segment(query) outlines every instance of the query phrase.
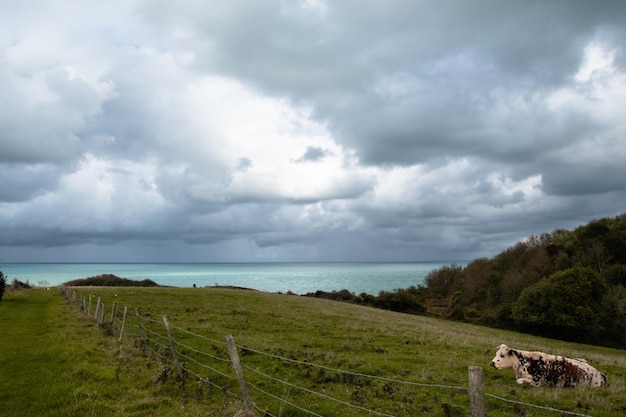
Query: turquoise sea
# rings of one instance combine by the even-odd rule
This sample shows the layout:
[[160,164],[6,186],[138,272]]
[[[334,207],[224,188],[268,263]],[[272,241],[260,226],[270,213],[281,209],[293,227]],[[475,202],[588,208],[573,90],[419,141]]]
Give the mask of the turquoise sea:
[[36,285],[49,286],[56,286],[71,280],[105,274],[111,274],[135,280],[150,279],[161,285],[181,287],[223,285],[244,287],[269,292],[292,292],[296,294],[303,294],[319,290],[328,291],[346,289],[356,294],[365,293],[376,295],[383,290],[388,291],[422,284],[428,273],[442,266],[454,264],[463,265],[463,262],[421,262],[417,263],[169,263],[165,264],[155,263],[146,264],[110,263],[103,264],[81,263],[10,263],[0,264],[0,270],[5,274],[9,283],[15,279]]

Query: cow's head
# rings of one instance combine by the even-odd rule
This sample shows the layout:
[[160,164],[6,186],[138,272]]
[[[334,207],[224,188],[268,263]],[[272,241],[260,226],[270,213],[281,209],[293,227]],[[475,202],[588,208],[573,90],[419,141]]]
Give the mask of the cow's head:
[[497,369],[502,369],[512,367],[516,358],[513,350],[507,347],[507,346],[503,344],[499,346],[499,347],[494,358],[491,362],[491,366]]

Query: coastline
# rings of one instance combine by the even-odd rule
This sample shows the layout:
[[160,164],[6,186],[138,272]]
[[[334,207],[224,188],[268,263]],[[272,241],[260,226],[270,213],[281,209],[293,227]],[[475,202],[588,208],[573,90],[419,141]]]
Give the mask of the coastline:
[[9,283],[14,279],[40,286],[57,286],[68,281],[106,274],[111,274],[134,280],[151,279],[160,285],[180,287],[233,286],[269,292],[277,292],[302,294],[319,290],[326,291],[337,291],[345,289],[355,293],[377,294],[381,291],[391,291],[395,289],[421,285],[429,272],[442,266],[463,263],[451,261],[447,262],[337,262],[311,263],[300,262],[284,263],[31,263],[8,263],[0,264],[0,268],[5,274]]

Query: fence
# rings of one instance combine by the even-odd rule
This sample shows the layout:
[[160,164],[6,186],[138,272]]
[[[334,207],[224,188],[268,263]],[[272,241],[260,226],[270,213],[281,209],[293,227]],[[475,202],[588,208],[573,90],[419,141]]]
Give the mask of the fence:
[[[257,405],[260,401],[253,401],[249,391],[253,392],[267,404],[273,402],[279,410],[290,407],[306,415],[323,417],[319,410],[340,407],[367,415],[393,417],[393,414],[376,410],[359,399],[357,395],[352,395],[353,401],[325,392],[323,388],[316,389],[296,385],[283,378],[274,376],[277,369],[292,366],[291,372],[302,372],[308,375],[315,375],[323,381],[330,373],[358,387],[362,384],[382,383],[381,391],[387,391],[390,383],[413,388],[419,387],[458,392],[468,396],[470,417],[485,417],[485,398],[567,415],[592,417],[588,415],[503,398],[484,391],[482,367],[468,366],[468,387],[437,384],[428,384],[376,376],[327,366],[270,353],[237,344],[232,335],[225,335],[224,340],[212,339],[175,325],[165,315],[159,320],[137,310],[130,311],[128,307],[118,308],[117,303],[112,301],[110,307],[99,297],[88,296],[62,286],[61,291],[63,296],[101,326],[106,326],[119,341],[127,339],[136,341],[144,352],[169,365],[175,372],[180,383],[186,405],[188,393],[185,388],[191,379],[195,386],[196,401],[205,390],[221,392],[226,403],[229,398],[240,400],[250,415],[254,416],[256,410],[263,416],[276,417],[272,412]],[[170,368],[164,368],[162,377],[166,378]],[[232,386],[237,386],[239,394],[232,392]],[[277,395],[276,392],[289,392],[291,395]],[[287,397],[302,399],[301,404]]]

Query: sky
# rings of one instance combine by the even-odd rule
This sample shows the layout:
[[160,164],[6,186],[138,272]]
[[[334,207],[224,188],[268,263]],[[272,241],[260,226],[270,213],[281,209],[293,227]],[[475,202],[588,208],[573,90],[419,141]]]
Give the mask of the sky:
[[626,1],[379,0],[232,0],[226,1],[194,0],[31,0],[24,2],[0,0],[0,262],[204,262],[468,260],[493,256],[532,235],[577,227],[594,219],[622,214],[626,209]]

